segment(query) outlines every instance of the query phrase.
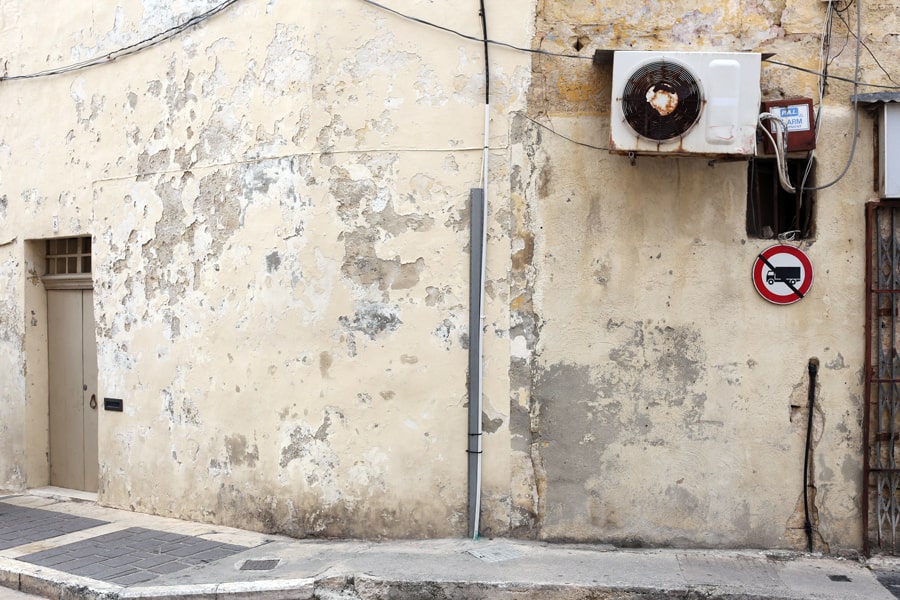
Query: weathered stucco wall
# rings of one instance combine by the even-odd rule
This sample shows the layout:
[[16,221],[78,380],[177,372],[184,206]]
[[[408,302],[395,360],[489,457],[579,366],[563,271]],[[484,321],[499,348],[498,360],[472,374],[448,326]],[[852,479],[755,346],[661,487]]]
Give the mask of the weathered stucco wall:
[[[6,113],[0,148],[3,193],[0,214],[0,277],[7,295],[0,332],[0,368],[6,381],[0,399],[0,488],[24,487],[26,405],[46,408],[46,375],[27,375],[46,350],[46,325],[28,325],[33,302],[22,290],[42,285],[26,267],[26,240],[92,233],[94,241],[94,289],[101,397],[123,398],[124,413],[100,413],[100,502],[133,509],[301,535],[392,536],[458,535],[466,531],[466,381],[469,190],[481,184],[484,78],[482,45],[424,28],[355,0],[321,3],[246,0],[178,38],[115,63],[51,78],[0,83]],[[150,36],[217,3],[147,1],[96,7],[87,2],[50,16],[25,3],[4,3],[0,54],[8,74],[32,72],[107,52]],[[509,254],[504,201],[492,209],[488,293],[485,421],[488,427],[485,479],[485,531],[506,529],[509,504],[506,262]],[[493,114],[491,193],[499,198],[509,179],[505,155],[509,112],[523,107],[531,68],[526,53],[493,55]],[[474,35],[481,31],[477,2],[468,11],[410,0],[395,7]],[[527,46],[534,18],[531,3],[518,1],[496,12],[496,35]],[[46,419],[29,427],[43,443],[26,485],[46,484]]]
[[[761,299],[751,285],[750,270],[757,254],[774,242],[750,238],[746,232],[747,164],[680,158],[623,157],[572,143],[573,139],[602,148],[608,146],[611,68],[573,59],[537,56],[527,118],[515,121],[512,152],[513,250],[512,334],[513,440],[517,507],[531,516],[542,538],[608,541],[632,545],[804,547],[802,486],[809,358],[821,360],[814,428],[813,515],[817,549],[837,551],[861,546],[861,445],[865,242],[864,203],[872,199],[872,119],[864,113],[853,165],[840,183],[817,194],[815,237],[798,244],[811,256],[816,272],[812,293],[799,304],[780,308]],[[540,2],[534,45],[548,51],[592,56],[596,49],[774,51],[780,61],[816,70],[826,3],[698,1],[683,3],[569,2]],[[831,83],[825,96],[817,162],[818,184],[829,182],[840,173],[849,156],[854,125],[849,84]],[[817,95],[814,76],[765,64],[761,84],[764,99]],[[882,8],[864,11],[864,36],[885,65],[898,65],[898,51],[885,44],[896,34],[896,12]],[[853,77],[853,43],[831,65],[830,73]],[[871,59],[863,56],[862,80],[889,83]],[[847,28],[837,23],[832,44],[842,44]]]
[[[22,304],[24,282],[20,276],[20,262],[12,250],[16,242],[12,239],[6,239],[0,250],[0,281],[3,287],[5,299],[0,309],[0,373],[4,373],[0,379],[0,455],[4,456],[0,464],[0,478],[7,487],[24,487],[27,474],[25,450],[26,437],[25,418],[25,381],[22,375],[24,369],[23,318],[19,309]],[[5,203],[0,203],[0,219],[5,219]]]
[[[484,77],[483,46],[350,0],[326,3],[245,0],[174,39],[116,62],[54,77],[0,82],[0,252],[0,488],[19,489],[48,483],[46,293],[40,280],[44,238],[92,234],[100,396],[124,399],[124,413],[100,412],[100,503],[294,535],[423,537],[461,535],[466,529],[466,375],[470,188],[481,185]],[[800,242],[817,269],[811,294],[796,306],[772,307],[754,292],[749,275],[754,257],[773,242],[746,235],[747,163],[689,158],[629,158],[608,154],[611,67],[591,64],[595,49],[773,51],[782,62],[817,70],[825,3],[796,1],[560,2],[487,2],[490,38],[581,58],[535,55],[496,46],[491,52],[490,210],[485,322],[484,499],[482,534],[613,542],[634,545],[803,547],[802,472],[809,358],[821,360],[814,424],[814,524],[818,550],[860,548],[865,202],[872,199],[873,117],[861,114],[859,143],[846,177],[817,196],[814,238]],[[135,43],[217,4],[128,0],[101,7],[79,1],[51,14],[19,0],[0,5],[0,69],[9,76],[62,66]],[[853,134],[852,85],[832,80],[823,102],[816,180],[827,183],[844,168]],[[399,0],[391,7],[474,36],[481,34],[478,6]],[[878,3],[863,12],[864,39],[893,73],[900,15]],[[764,99],[817,94],[814,75],[766,64],[760,81]],[[852,78],[855,49],[850,42],[828,72]],[[873,60],[864,54],[859,76],[868,82],[888,82]],[[836,23],[835,48],[849,35]]]

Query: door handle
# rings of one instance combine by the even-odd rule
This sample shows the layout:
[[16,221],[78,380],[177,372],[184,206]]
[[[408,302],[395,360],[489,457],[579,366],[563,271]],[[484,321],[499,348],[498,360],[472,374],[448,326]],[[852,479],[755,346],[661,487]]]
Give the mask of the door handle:
[[96,409],[97,405],[96,394],[92,394],[90,400],[89,404],[91,409]]

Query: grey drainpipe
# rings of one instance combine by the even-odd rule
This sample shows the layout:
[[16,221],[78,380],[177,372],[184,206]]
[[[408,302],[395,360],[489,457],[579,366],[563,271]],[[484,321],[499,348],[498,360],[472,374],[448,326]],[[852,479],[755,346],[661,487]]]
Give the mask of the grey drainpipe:
[[486,203],[484,189],[471,189],[470,198],[471,203],[470,212],[470,296],[468,366],[469,389],[468,410],[468,537],[478,540],[480,521],[482,464],[482,359],[483,343],[482,330],[485,266]]
[[485,0],[480,0],[480,15],[482,23],[485,67],[485,100],[483,162],[481,188],[471,189],[470,298],[469,338],[469,361],[468,460],[468,536],[475,540],[479,538],[481,504],[482,476],[482,438],[483,340],[482,331],[484,315],[483,307],[485,290],[486,246],[487,235],[486,231],[489,175],[490,99],[489,49]]

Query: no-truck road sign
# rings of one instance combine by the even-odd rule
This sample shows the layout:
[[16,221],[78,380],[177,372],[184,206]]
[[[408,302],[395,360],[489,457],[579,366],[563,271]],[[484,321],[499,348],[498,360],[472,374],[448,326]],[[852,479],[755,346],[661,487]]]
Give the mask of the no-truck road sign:
[[807,255],[801,249],[788,245],[776,245],[763,250],[757,257],[753,266],[752,277],[755,288],[762,297],[772,303],[782,305],[791,304],[805,297],[811,287],[813,278],[813,268]]

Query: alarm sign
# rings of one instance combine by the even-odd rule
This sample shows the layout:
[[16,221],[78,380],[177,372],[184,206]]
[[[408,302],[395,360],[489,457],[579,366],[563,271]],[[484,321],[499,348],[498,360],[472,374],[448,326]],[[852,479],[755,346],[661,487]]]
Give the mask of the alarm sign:
[[812,285],[813,271],[811,263],[807,255],[801,249],[788,245],[776,245],[766,249],[757,256],[753,266],[752,277],[755,288],[762,297],[772,303],[782,305],[791,304],[805,297]]

